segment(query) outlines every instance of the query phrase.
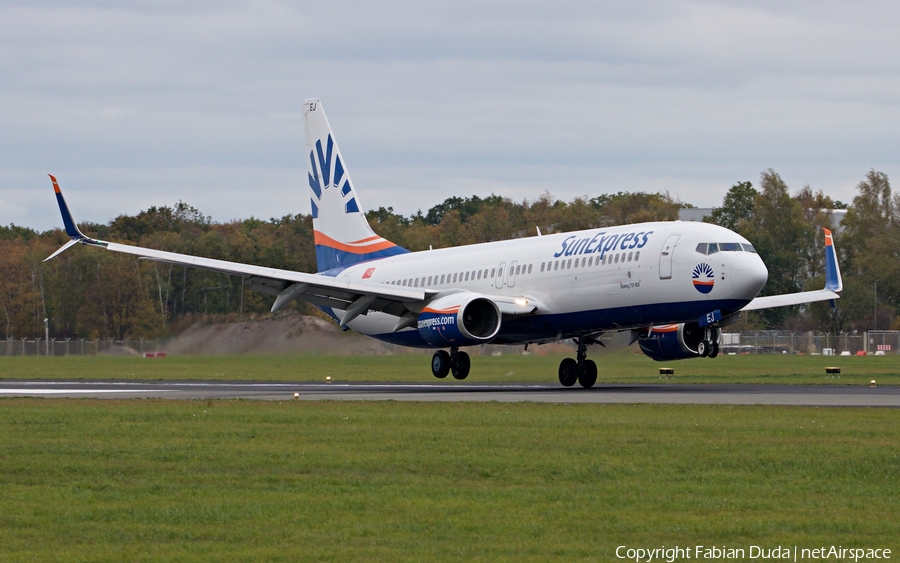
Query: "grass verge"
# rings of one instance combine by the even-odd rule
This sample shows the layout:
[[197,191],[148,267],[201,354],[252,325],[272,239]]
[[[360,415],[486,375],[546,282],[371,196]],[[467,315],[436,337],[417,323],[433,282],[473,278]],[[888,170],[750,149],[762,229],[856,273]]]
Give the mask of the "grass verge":
[[350,560],[613,561],[617,545],[640,547],[711,545],[747,548],[752,545],[900,547],[900,421],[895,410],[698,406],[418,403],[187,401],[124,401],[0,399],[0,481],[0,559],[5,561]]
[[825,545],[899,547],[900,511],[895,490],[900,474],[900,419],[893,410],[698,406],[506,404],[116,401],[9,399],[0,401],[0,490],[0,559],[7,561],[64,560],[399,560],[615,560],[615,546],[705,545],[730,546]]

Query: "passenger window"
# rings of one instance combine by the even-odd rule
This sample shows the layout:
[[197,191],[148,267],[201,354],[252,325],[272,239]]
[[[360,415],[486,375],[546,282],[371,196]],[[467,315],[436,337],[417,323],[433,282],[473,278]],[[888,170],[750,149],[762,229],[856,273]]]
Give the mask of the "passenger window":
[[520,273],[520,266],[518,265],[516,266],[515,275],[519,275]]
[[696,251],[701,254],[707,254],[707,250],[708,244],[706,243],[699,243],[696,248]]
[[532,270],[532,264],[529,264],[528,267],[528,274],[531,274]]
[[631,262],[633,257],[633,252],[629,252],[628,257],[628,262]]
[[554,270],[558,270],[559,265],[559,261],[558,260],[554,262]]
[[539,271],[544,272],[545,268],[545,264],[543,261],[541,265],[541,270]]
[[445,276],[446,275],[441,275],[439,284],[444,284]]
[[502,267],[498,269],[498,276],[501,276],[502,278],[503,273],[503,269]]
[[615,263],[618,264],[619,262],[619,255],[617,252],[615,255]]
[[719,251],[718,244],[716,243],[709,243],[707,253],[711,255]]
[[638,251],[636,252],[635,253],[635,261],[638,261],[639,259],[640,252]]
[[492,268],[491,270],[490,277],[493,278],[496,276],[496,268]]
[[477,279],[479,279],[480,280],[482,276],[482,273],[480,269],[477,274]]
[[465,281],[469,281],[470,276],[470,272],[466,272],[465,275]]
[[454,284],[457,280],[457,275],[455,272],[453,275],[453,279],[452,280]]
[[572,265],[572,259],[569,259],[567,263],[567,269],[571,269]]

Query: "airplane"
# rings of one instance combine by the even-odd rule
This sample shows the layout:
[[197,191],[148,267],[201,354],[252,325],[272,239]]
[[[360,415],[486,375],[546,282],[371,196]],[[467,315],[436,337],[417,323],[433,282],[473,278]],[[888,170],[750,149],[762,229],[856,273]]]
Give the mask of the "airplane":
[[69,241],[46,260],[79,243],[155,261],[240,276],[251,289],[274,295],[273,313],[295,300],[309,302],[331,316],[342,328],[402,346],[436,349],[430,366],[435,377],[465,379],[470,373],[470,356],[460,348],[485,344],[528,345],[573,340],[577,345],[576,357],[562,359],[557,379],[564,386],[592,387],[597,381],[597,363],[587,358],[587,348],[607,332],[630,331],[630,345],[636,341],[645,354],[658,361],[718,356],[721,328],[737,321],[743,311],[838,300],[843,286],[831,232],[824,228],[826,279],[824,289],[758,298],[769,272],[749,240],[730,230],[714,224],[689,222],[653,222],[592,229],[417,252],[411,252],[376,234],[367,222],[359,198],[319,99],[303,101],[306,147],[309,158],[308,180],[318,272],[313,274],[224,261],[104,241],[88,237],[79,230],[54,176],[50,176]]

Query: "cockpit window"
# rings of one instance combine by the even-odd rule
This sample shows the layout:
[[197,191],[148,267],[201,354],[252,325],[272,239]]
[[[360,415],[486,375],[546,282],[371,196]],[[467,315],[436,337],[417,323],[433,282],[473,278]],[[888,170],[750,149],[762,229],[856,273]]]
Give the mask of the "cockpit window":
[[724,243],[699,243],[695,250],[699,253],[709,255],[719,252],[739,252],[743,251],[755,253],[756,252],[752,245],[744,243],[728,242]]

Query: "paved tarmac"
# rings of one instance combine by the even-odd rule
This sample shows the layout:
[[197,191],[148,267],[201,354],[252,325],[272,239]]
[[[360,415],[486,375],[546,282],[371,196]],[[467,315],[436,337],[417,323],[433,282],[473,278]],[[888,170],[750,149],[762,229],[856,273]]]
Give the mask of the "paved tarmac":
[[734,405],[787,405],[865,407],[900,407],[900,386],[885,386],[881,387],[822,385],[670,384],[599,384],[588,390],[578,387],[564,388],[555,383],[539,384],[487,384],[474,382],[386,383],[251,382],[173,381],[169,382],[105,381],[7,381],[0,381],[0,397],[20,396],[105,398],[220,399],[292,400],[296,392],[300,400],[464,401],[591,403],[727,404]]

